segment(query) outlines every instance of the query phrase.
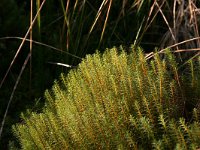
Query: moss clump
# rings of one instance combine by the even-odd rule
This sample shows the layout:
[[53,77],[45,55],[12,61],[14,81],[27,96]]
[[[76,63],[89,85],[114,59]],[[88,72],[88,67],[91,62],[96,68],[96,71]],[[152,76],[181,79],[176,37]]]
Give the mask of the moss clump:
[[187,72],[183,71],[180,73],[174,56],[167,50],[165,60],[160,59],[157,53],[151,61],[147,61],[141,49],[134,49],[132,46],[130,54],[125,53],[124,50],[120,51],[115,48],[109,49],[103,54],[88,55],[80,64],[77,69],[73,70],[66,76],[62,74],[60,82],[55,82],[53,89],[45,92],[46,102],[46,106],[41,114],[33,113],[29,118],[23,117],[24,123],[16,125],[13,128],[15,134],[18,138],[23,149],[105,149],[195,149],[200,148],[199,104],[200,98],[200,68],[200,59],[197,61],[193,61],[185,67]]

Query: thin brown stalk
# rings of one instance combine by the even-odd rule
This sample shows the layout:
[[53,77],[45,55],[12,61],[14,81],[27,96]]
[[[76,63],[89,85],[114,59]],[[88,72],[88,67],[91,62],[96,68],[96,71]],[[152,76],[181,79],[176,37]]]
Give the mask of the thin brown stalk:
[[162,51],[166,49],[175,47],[182,44],[196,40],[199,40],[200,38],[200,37],[196,37],[194,38],[190,38],[192,39],[185,40],[181,42],[179,42],[170,46],[167,47],[161,50]]
[[[146,26],[148,27],[145,28],[145,32],[147,30],[157,15],[159,11],[158,9],[157,11],[154,15],[150,22],[149,23],[150,18],[152,15],[153,11],[155,7],[155,2],[157,1],[154,1],[153,5],[151,7],[148,15],[147,22]],[[164,3],[160,6],[162,7],[162,6]]]
[[[82,58],[72,54],[68,52],[64,51],[61,49],[54,47],[50,45],[46,44],[36,41],[32,40],[33,43],[38,45],[47,47],[56,51],[64,53],[71,56],[80,60],[82,60]],[[11,39],[17,39],[22,40],[25,38],[19,37],[4,37],[0,38],[0,40]],[[30,39],[25,39],[26,42],[30,42]]]
[[38,11],[33,20],[31,25],[30,25],[28,30],[23,39],[14,57],[10,64],[9,68],[8,68],[6,73],[2,81],[1,80],[0,88],[1,88],[10,70],[16,59],[24,44],[26,39],[27,39],[28,36],[37,18],[40,13],[41,10],[46,0],[43,0],[43,1],[39,9],[38,10]]
[[95,18],[95,20],[90,29],[89,34],[92,34],[90,33],[94,30],[93,29],[97,22],[99,17],[100,17],[100,16],[102,12],[103,6],[105,6],[108,1],[109,0],[104,0],[99,8],[99,9]]
[[[145,33],[151,25],[156,17],[159,11],[160,10],[156,10],[156,13],[155,11],[154,16],[153,14],[153,10],[154,10],[156,5],[156,1],[155,0],[151,7],[149,12],[148,15],[146,23],[142,32],[142,36],[144,34],[145,34]],[[165,1],[164,0],[160,6],[161,9],[163,5],[164,5]],[[139,42],[142,38],[143,37],[141,36],[139,40],[138,40]],[[153,17],[151,19],[152,14],[153,15]]]
[[[122,4],[122,8],[120,12],[120,16],[119,14],[120,17],[122,13],[123,18],[125,15],[125,7],[128,1],[127,0],[123,0]],[[127,22],[123,21],[124,25],[124,27],[126,27],[126,23]],[[119,17],[118,16],[118,18],[119,18]]]
[[[198,26],[197,15],[198,15],[196,11],[195,12],[196,7],[194,3],[192,2],[191,3],[192,10],[191,11],[192,16],[195,16],[193,18],[194,22],[194,26],[195,36],[198,37],[199,37],[199,30]],[[200,39],[198,39],[197,42],[197,46],[200,47]]]
[[175,31],[176,25],[176,0],[174,0],[173,11],[173,27]]
[[168,21],[167,20],[167,19],[164,14],[162,10],[156,0],[156,3],[155,3],[159,10],[165,22],[168,27],[173,39],[175,42],[176,44],[176,39],[174,34],[170,26]]
[[[30,70],[29,74],[30,72],[29,77],[29,90],[31,91],[32,84],[31,86],[32,80],[32,28],[31,26],[30,33],[30,43],[29,41],[30,49],[30,59],[29,63],[30,61],[30,65],[29,72]],[[30,13],[30,26],[32,24],[33,18],[33,0],[31,0]]]
[[192,48],[190,49],[180,49],[172,52],[175,52],[173,53],[185,52],[198,51],[200,51],[200,48]]
[[[21,76],[31,56],[31,51],[30,51],[26,59],[25,60],[20,72],[16,82],[15,83],[14,87],[12,91],[11,95],[6,108],[3,118],[0,129],[0,139],[1,139],[4,126],[7,115],[11,102],[12,102],[15,91],[21,78]],[[43,6],[46,0],[43,0],[43,1],[35,17],[31,23],[31,24],[28,30],[19,47],[16,54],[15,55],[14,59],[13,59],[5,76],[4,77],[4,78],[1,83],[0,87],[0,89],[5,79],[13,64],[17,56],[21,49],[24,44],[24,43],[30,32],[32,28],[35,21],[36,21],[37,17]]]
[[[67,51],[69,48],[69,43],[70,45],[69,40],[70,42],[69,37],[69,32],[67,32],[66,45]],[[65,12],[66,16],[68,14],[69,4],[70,4],[70,0],[68,0],[66,5]],[[63,26],[63,32],[66,27],[66,23],[64,23]],[[67,26],[69,27],[68,23]],[[74,7],[74,9],[75,9],[75,8]],[[64,35],[64,32],[63,33]]]
[[102,41],[105,30],[107,23],[110,12],[110,9],[112,4],[112,0],[110,0],[110,3],[109,3],[106,17],[103,28],[100,40],[100,44],[101,42]]
[[[200,38],[200,37],[197,37],[190,39],[182,41],[183,42],[179,42],[177,43],[172,45],[160,50],[158,53],[162,53],[167,49],[169,49],[177,46],[182,44],[196,40],[199,40]],[[154,57],[155,54],[152,52],[148,54],[144,57],[147,59],[147,60],[153,57]]]
[[1,124],[0,133],[0,141],[1,139],[3,130],[5,122],[8,112],[9,108],[13,98],[15,92],[19,82],[22,74],[26,66],[26,65],[28,62],[31,56],[31,52],[30,51],[26,59],[25,60],[23,65],[18,76],[17,81],[16,81],[13,89],[9,100],[7,105],[6,110],[4,114],[3,119]]

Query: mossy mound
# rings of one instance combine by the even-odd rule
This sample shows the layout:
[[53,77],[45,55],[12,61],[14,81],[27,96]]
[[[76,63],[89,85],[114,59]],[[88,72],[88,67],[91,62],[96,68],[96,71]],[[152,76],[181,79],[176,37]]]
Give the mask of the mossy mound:
[[55,82],[53,89],[45,92],[46,101],[46,105],[42,113],[32,113],[30,118],[23,117],[24,122],[13,127],[14,133],[18,138],[23,149],[62,149],[157,149],[195,149],[200,148],[199,104],[200,100],[200,58],[185,65],[186,71],[179,72],[179,68],[174,56],[166,49],[166,59],[162,60],[157,53],[150,61],[146,59],[141,49],[134,49],[132,46],[130,54],[116,48],[109,49],[103,54],[88,55],[80,64],[77,68],[71,71],[67,76],[62,73],[60,82]]

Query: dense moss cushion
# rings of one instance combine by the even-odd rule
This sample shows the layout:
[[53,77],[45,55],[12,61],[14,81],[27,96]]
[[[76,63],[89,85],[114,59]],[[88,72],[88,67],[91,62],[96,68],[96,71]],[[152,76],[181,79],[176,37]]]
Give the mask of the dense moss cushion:
[[132,47],[131,46],[129,55],[121,48],[116,48],[108,49],[102,54],[97,53],[93,55],[88,55],[79,65],[76,69],[72,70],[67,75],[62,74],[60,80],[55,82],[53,89],[45,92],[46,105],[41,113],[33,113],[28,117],[23,117],[24,123],[13,126],[13,130],[20,142],[22,149],[61,149],[59,150],[68,149],[196,149],[200,147],[199,105],[200,103],[200,72],[199,59],[189,61],[180,67],[176,60],[175,56],[167,49],[162,60],[157,52],[155,53],[150,60],[147,60],[141,49]]

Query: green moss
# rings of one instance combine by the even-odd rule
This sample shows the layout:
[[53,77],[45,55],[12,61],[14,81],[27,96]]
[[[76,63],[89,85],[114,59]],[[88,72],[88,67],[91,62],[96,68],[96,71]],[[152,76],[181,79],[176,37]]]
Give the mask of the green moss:
[[[197,107],[200,98],[198,92],[200,88],[199,84],[200,78],[199,73],[199,62],[191,62],[189,68],[193,67],[192,71],[187,71],[187,75],[179,72],[178,65],[174,56],[168,51],[164,60],[162,60],[157,53],[151,61],[147,61],[141,49],[135,49],[131,47],[131,53],[127,54],[123,50],[119,52],[118,48],[107,49],[104,54],[97,53],[93,55],[89,55],[81,62],[77,68],[71,71],[67,76],[62,74],[59,82],[55,82],[53,89],[45,92],[46,102],[46,106],[41,114],[32,113],[31,118],[23,117],[24,123],[13,126],[13,131],[18,138],[23,149],[176,149],[194,149],[200,147],[199,107]],[[190,106],[189,110],[186,105]],[[186,114],[190,114],[189,118]],[[192,113],[195,114],[192,118]],[[190,92],[194,93],[192,96]]]

